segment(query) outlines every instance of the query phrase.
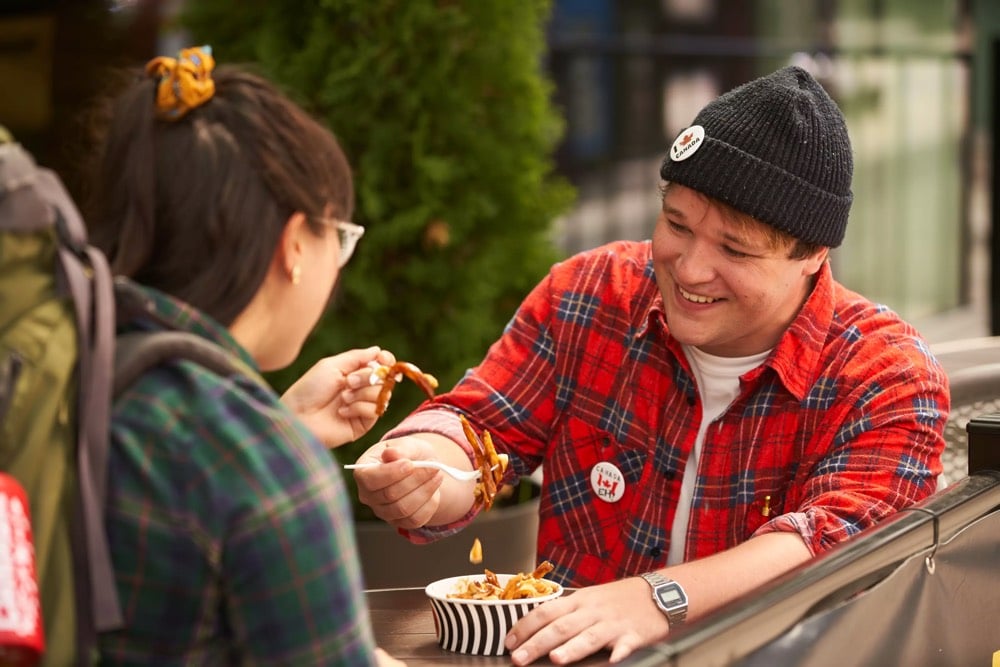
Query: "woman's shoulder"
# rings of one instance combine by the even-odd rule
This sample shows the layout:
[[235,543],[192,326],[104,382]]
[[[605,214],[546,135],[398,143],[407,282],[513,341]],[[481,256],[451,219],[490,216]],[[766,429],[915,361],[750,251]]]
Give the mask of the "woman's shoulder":
[[299,469],[304,473],[331,463],[328,452],[298,419],[283,405],[275,392],[257,379],[236,370],[225,375],[189,359],[172,359],[147,370],[116,400],[112,414],[112,439],[125,446],[134,441],[158,449],[160,454],[190,469],[210,469],[223,464],[267,474],[278,461],[287,469]]

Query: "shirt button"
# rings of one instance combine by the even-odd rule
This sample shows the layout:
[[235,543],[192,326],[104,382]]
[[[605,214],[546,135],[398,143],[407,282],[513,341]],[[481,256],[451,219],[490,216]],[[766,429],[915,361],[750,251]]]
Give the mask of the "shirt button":
[[687,405],[693,407],[695,404],[695,399],[693,395],[689,395],[687,398]]
[[649,556],[652,558],[657,558],[661,555],[662,551],[661,548],[657,547],[652,547],[649,551]]

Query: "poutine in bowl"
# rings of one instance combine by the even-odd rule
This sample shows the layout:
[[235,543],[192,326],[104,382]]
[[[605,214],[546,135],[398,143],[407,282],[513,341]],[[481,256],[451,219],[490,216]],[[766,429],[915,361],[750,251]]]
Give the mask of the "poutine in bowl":
[[515,623],[537,606],[562,595],[563,587],[558,583],[530,574],[494,574],[487,569],[486,575],[463,575],[438,580],[426,586],[425,592],[430,601],[439,645],[446,650],[472,655],[499,656],[505,654],[504,639]]

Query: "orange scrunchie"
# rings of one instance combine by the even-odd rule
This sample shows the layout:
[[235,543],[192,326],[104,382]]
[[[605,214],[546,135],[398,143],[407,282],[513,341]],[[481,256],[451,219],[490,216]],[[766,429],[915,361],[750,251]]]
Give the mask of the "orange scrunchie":
[[215,65],[210,46],[188,48],[181,50],[178,59],[161,56],[153,59],[146,65],[146,75],[158,79],[156,98],[157,117],[172,121],[182,118],[188,111],[205,103],[213,97],[215,90],[215,83],[211,77],[211,73]]

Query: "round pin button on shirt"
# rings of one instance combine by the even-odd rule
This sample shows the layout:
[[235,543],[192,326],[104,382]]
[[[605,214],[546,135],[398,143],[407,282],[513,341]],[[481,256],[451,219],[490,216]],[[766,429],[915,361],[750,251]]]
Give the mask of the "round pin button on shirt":
[[609,462],[601,461],[592,468],[590,475],[590,483],[596,495],[605,502],[614,503],[623,497],[625,489],[624,475],[615,465]]

